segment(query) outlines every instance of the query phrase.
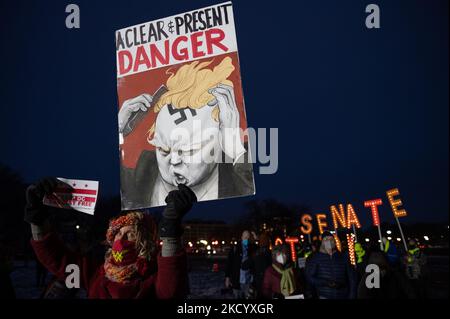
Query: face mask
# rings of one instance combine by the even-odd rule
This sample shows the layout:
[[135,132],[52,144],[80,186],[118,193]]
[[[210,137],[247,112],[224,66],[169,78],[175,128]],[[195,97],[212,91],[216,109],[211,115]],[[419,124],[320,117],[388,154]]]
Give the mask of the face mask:
[[334,246],[334,241],[332,240],[325,240],[324,243],[324,247],[327,252],[330,253],[333,251],[335,244]]
[[249,239],[246,239],[242,240],[243,245],[246,246],[247,246],[249,241],[247,240]]
[[135,262],[137,258],[137,252],[135,248],[135,243],[127,240],[116,240],[113,244],[111,253],[112,257],[112,264],[119,266],[123,266],[131,264]]
[[284,265],[286,263],[287,259],[286,255],[282,254],[280,254],[276,256],[276,261],[281,264]]

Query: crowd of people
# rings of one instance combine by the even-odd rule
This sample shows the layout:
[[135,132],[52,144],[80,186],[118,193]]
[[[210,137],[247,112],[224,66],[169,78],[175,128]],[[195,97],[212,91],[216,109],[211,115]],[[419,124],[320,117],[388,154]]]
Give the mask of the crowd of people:
[[255,233],[246,230],[242,234],[241,241],[230,249],[225,268],[225,287],[232,290],[235,298],[258,299],[390,299],[401,298],[405,299],[426,298],[427,290],[427,276],[426,257],[415,240],[409,240],[408,245],[408,251],[403,251],[387,238],[382,238],[383,245],[366,246],[357,241],[354,245],[355,259],[355,265],[351,264],[347,247],[341,242],[337,245],[338,237],[327,230],[321,234],[320,239],[298,245],[297,252],[297,260],[292,259],[290,247],[284,243],[272,246],[267,234],[261,234],[258,239]]
[[[69,248],[52,225],[52,210],[43,204],[43,197],[53,193],[58,183],[57,178],[46,178],[27,188],[24,220],[30,224],[32,236],[31,245],[38,261],[37,285],[42,285],[47,270],[55,277],[46,292],[46,299],[61,295],[72,299],[76,290],[66,289],[67,265],[77,265],[80,273],[80,287],[86,291],[86,297],[103,299],[116,298],[187,298],[189,291],[187,260],[181,238],[183,233],[181,220],[197,200],[192,190],[183,185],[168,194],[161,220],[158,224],[148,215],[138,211],[130,211],[122,213],[110,220],[104,241],[105,251],[100,255],[82,254]],[[230,247],[225,270],[225,285],[236,299],[345,299],[426,298],[426,257],[414,240],[408,242],[408,251],[403,251],[392,242],[383,237],[383,246],[366,247],[357,241],[354,247],[356,265],[352,265],[344,242],[337,244],[337,236],[326,230],[318,239],[297,245],[297,260],[292,259],[290,247],[284,244],[274,245],[266,233],[258,235],[246,229],[237,244]],[[2,261],[0,265],[1,297],[14,297],[14,292],[8,274],[7,263]],[[367,283],[373,273],[366,271],[369,265],[375,265],[379,276],[379,285],[375,288]]]

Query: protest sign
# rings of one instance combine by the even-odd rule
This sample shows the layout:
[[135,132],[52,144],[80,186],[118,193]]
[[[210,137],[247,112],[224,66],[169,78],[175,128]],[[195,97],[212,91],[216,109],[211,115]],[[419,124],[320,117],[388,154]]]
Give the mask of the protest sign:
[[52,194],[47,196],[44,196],[43,203],[48,206],[66,209],[73,209],[93,216],[97,200],[99,181],[81,180],[58,178],[60,182]]
[[129,210],[165,205],[165,196],[181,184],[189,186],[195,193],[199,201],[211,200],[255,194],[253,170],[249,154],[249,139],[242,133],[247,127],[232,6],[231,1],[121,29],[116,32],[117,87],[119,108],[118,118],[121,171],[121,187],[122,209]]

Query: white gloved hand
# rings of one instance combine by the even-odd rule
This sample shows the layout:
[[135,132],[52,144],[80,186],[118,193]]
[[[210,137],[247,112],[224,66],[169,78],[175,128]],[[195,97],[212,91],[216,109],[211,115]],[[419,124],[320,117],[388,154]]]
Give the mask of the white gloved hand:
[[216,98],[208,103],[209,106],[219,106],[220,138],[220,144],[225,154],[233,159],[234,165],[237,161],[246,151],[241,140],[240,131],[240,118],[236,103],[233,89],[231,86],[223,84],[218,84],[217,86],[209,90],[209,93],[213,95]]
[[131,118],[132,114],[140,110],[145,112],[150,108],[153,97],[149,94],[142,94],[136,97],[125,101],[119,111],[118,118],[119,129],[119,133],[122,133],[127,124]]

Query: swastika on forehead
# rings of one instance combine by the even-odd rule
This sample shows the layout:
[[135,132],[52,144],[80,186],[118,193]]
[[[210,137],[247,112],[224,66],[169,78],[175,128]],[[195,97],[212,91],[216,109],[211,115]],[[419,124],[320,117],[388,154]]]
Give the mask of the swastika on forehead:
[[186,111],[187,110],[189,110],[190,111],[192,116],[196,116],[197,114],[196,110],[188,107],[186,108],[180,109],[172,108],[174,107],[170,104],[168,104],[167,107],[170,115],[174,115],[178,113],[179,115],[179,117],[173,121],[177,125],[187,120]]

